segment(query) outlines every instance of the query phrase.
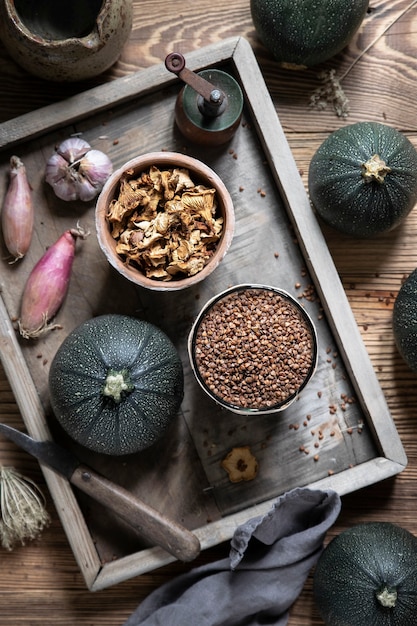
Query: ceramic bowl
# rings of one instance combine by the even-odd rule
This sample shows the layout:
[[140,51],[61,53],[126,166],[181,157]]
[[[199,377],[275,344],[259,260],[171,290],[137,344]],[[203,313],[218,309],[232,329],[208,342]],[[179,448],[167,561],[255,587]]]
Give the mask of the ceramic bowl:
[[112,66],[117,60],[131,33],[133,14],[132,0],[73,0],[69,3],[52,0],[0,0],[0,40],[15,61],[32,74],[46,80],[61,82],[81,81],[97,76]]
[[223,408],[242,415],[250,415],[275,413],[283,410],[292,404],[311,379],[316,369],[318,357],[316,329],[310,317],[298,300],[284,290],[271,286],[252,284],[240,284],[221,292],[203,306],[192,327],[188,341],[188,350],[190,362],[197,381],[208,396]]
[[[155,152],[136,157],[127,162],[110,176],[98,198],[96,206],[96,227],[99,244],[109,263],[123,276],[139,286],[156,291],[175,291],[192,286],[203,280],[216,269],[226,253],[231,243],[233,237],[235,220],[233,203],[226,186],[215,172],[201,161],[183,154],[172,152]],[[223,225],[221,235],[214,248],[206,265],[195,274],[179,273],[175,274],[171,280],[167,280],[146,276],[144,271],[133,263],[127,264],[125,258],[116,251],[117,241],[112,235],[108,217],[109,206],[119,195],[122,177],[126,177],[126,172],[130,180],[136,179],[144,172],[148,172],[151,166],[156,166],[161,172],[175,168],[187,169],[192,182],[214,190],[217,201],[216,218],[223,218]]]

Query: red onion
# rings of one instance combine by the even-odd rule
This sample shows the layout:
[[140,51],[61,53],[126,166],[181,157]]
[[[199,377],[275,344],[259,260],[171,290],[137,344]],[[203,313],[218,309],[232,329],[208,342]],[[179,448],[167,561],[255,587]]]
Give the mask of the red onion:
[[24,289],[21,306],[21,315],[18,323],[20,334],[26,339],[38,337],[60,325],[49,323],[61,306],[67,294],[75,252],[75,242],[78,237],[84,238],[89,234],[79,227],[77,229],[71,229],[64,232],[59,238],[43,255],[31,271]]
[[8,188],[5,196],[1,213],[1,219],[3,236],[6,247],[13,258],[12,263],[24,257],[29,248],[32,237],[34,222],[34,212],[30,186],[27,178],[26,169],[20,158],[16,156],[12,156],[10,160],[10,179]]

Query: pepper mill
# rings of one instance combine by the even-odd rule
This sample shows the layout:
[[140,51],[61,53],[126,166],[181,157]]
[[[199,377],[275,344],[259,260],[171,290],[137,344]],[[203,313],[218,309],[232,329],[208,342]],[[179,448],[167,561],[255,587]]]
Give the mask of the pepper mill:
[[175,108],[175,117],[178,128],[187,139],[193,142],[209,146],[221,145],[229,141],[235,133],[239,125],[243,108],[243,94],[237,81],[230,75],[218,69],[208,69],[195,73],[187,68],[184,57],[179,53],[170,53],[165,60],[165,65],[168,70],[178,76],[185,84],[177,98]]

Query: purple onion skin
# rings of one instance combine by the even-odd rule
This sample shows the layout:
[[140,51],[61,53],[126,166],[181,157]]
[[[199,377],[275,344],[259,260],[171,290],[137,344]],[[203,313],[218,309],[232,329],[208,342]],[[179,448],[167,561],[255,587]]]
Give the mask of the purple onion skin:
[[8,251],[12,257],[12,263],[24,257],[30,246],[34,225],[34,211],[30,185],[27,178],[26,169],[22,161],[16,156],[12,156],[10,160],[10,176],[9,185],[5,195],[1,212],[1,221],[3,238]]
[[75,243],[78,236],[83,238],[87,235],[81,230],[72,229],[64,232],[54,244],[46,251],[33,268],[29,276],[24,289],[21,305],[21,313],[19,323],[19,331],[22,336],[27,339],[39,337],[49,330],[60,326],[49,323],[61,307],[67,293],[75,254]]

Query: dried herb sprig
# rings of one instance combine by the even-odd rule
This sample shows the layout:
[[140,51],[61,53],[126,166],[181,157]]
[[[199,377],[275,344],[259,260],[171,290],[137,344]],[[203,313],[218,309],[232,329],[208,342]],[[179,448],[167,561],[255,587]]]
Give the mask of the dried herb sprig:
[[322,81],[322,85],[314,90],[313,94],[310,97],[310,106],[318,110],[322,110],[326,108],[329,103],[333,104],[334,109],[338,117],[347,117],[349,113],[349,102],[340,83],[340,79],[336,75],[336,71],[332,68],[331,70],[320,72],[318,78]]
[[417,4],[417,0],[412,0],[409,5],[398,14],[384,29],[374,40],[369,43],[353,61],[345,71],[339,78],[334,69],[322,72],[318,76],[322,83],[320,87],[316,88],[310,98],[310,107],[320,110],[323,110],[331,103],[338,117],[347,117],[349,113],[349,101],[344,92],[341,83],[367,52],[389,31],[392,26]]
[[50,521],[49,515],[45,508],[45,498],[36,484],[30,479],[23,476],[13,468],[0,466],[0,541],[2,546],[8,550],[12,550],[17,544],[25,545],[26,540],[35,539]]

